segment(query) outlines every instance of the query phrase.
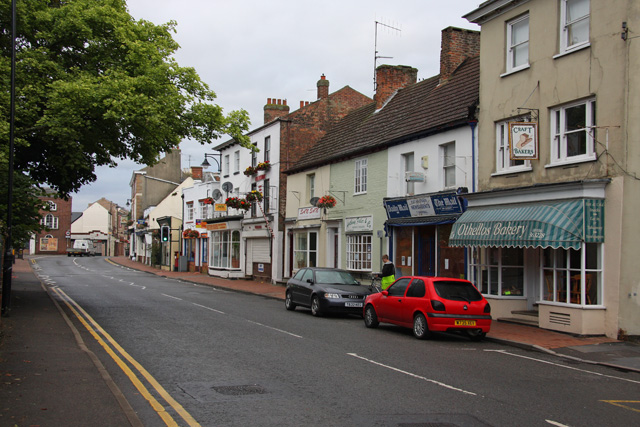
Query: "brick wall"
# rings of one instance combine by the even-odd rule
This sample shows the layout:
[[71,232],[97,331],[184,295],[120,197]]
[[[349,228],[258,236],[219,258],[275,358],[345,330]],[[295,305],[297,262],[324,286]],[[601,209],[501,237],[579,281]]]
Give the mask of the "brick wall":
[[376,93],[374,97],[376,104],[376,109],[382,108],[385,102],[398,90],[412,84],[416,83],[418,70],[408,66],[402,66],[382,65],[376,68]]
[[[50,201],[56,204],[57,209],[51,212],[42,210],[41,209],[40,214],[43,218],[47,215],[50,214],[58,219],[58,228],[49,230],[49,231],[44,230],[36,235],[35,254],[62,254],[66,253],[67,242],[66,235],[66,231],[71,231],[71,223],[72,201],[71,197],[67,200],[61,199],[51,196],[40,197],[43,202],[48,202]],[[47,236],[51,236],[57,240],[57,250],[47,250],[45,251],[41,250],[41,239]]]
[[278,118],[283,117],[289,114],[290,108],[287,104],[287,99],[281,100],[283,99],[267,98],[267,104],[263,107],[264,113],[264,124],[268,123]]

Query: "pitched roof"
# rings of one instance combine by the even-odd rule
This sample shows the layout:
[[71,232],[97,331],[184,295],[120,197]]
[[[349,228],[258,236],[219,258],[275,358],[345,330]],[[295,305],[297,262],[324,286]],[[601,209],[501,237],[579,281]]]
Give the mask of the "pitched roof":
[[340,121],[301,158],[287,173],[291,173],[334,162],[366,153],[384,149],[392,145],[444,131],[467,124],[470,113],[469,108],[476,104],[479,98],[479,56],[466,59],[456,70],[446,83],[439,86],[439,76],[435,76],[399,90],[387,103],[383,108],[375,112],[375,102],[353,111]]

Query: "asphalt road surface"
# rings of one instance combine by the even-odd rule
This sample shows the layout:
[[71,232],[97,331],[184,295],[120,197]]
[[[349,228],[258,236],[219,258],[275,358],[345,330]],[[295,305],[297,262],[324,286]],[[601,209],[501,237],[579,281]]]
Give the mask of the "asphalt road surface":
[[640,400],[640,375],[561,359],[553,356],[488,342],[474,343],[463,337],[442,334],[424,342],[414,339],[410,330],[382,325],[377,329],[366,329],[362,320],[354,316],[313,318],[308,310],[285,311],[283,302],[165,278],[117,266],[102,258],[36,257],[35,271],[61,304],[91,350],[96,353],[145,425],[214,426],[543,426],[621,426],[640,425],[640,407],[626,402]]

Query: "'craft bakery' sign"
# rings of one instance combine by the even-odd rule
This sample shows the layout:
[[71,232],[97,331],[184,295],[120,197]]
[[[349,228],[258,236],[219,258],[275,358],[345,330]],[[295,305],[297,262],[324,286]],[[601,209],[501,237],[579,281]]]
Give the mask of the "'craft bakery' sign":
[[511,122],[509,125],[509,134],[510,156],[511,160],[534,160],[538,159],[538,140],[537,123],[521,122]]

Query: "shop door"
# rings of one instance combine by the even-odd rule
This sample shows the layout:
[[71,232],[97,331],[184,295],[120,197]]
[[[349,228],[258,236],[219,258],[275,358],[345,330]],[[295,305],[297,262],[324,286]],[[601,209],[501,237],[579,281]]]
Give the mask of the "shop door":
[[418,262],[416,267],[417,275],[424,276],[436,276],[436,268],[435,255],[436,251],[435,244],[435,227],[418,227],[416,235],[416,243],[415,254],[416,252]]

